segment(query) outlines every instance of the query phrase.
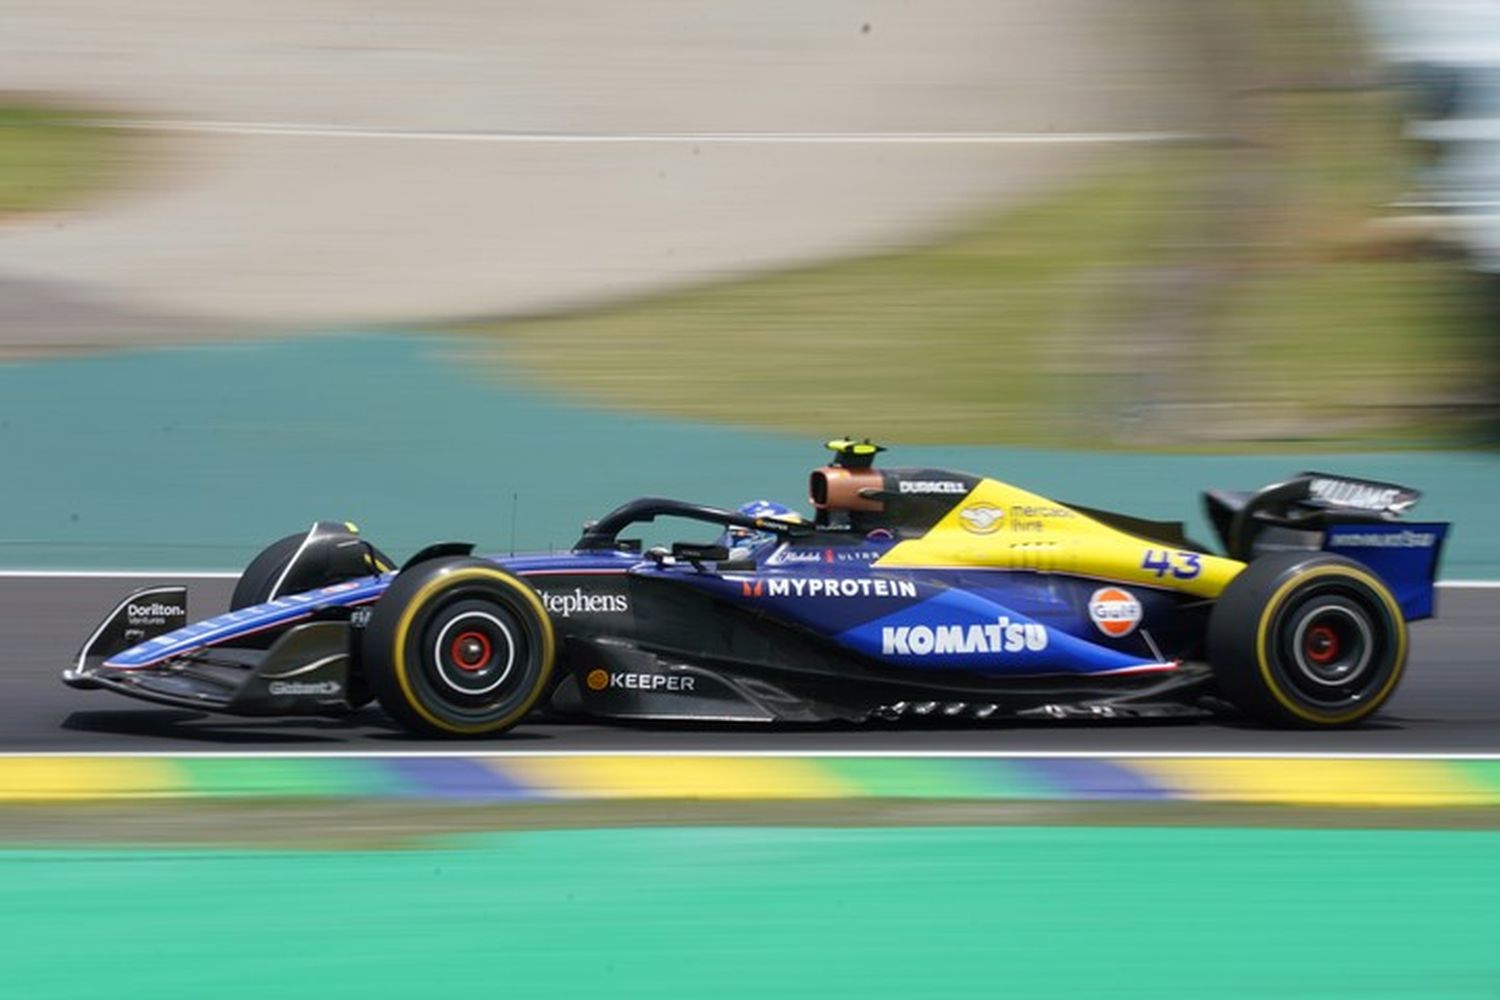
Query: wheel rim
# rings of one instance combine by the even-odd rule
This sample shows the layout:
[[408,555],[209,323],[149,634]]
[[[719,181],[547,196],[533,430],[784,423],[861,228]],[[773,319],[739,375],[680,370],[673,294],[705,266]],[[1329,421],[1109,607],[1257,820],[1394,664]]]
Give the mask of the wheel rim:
[[506,612],[496,609],[463,608],[437,618],[429,634],[433,635],[428,660],[429,673],[446,689],[463,701],[482,698],[500,689],[513,674],[519,651],[523,651],[524,639],[517,625]]
[[450,655],[458,668],[468,671],[480,671],[490,658],[493,647],[484,633],[474,630],[470,630],[455,636],[450,645]]
[[1313,684],[1335,688],[1355,684],[1370,666],[1374,646],[1371,626],[1364,616],[1341,603],[1312,604],[1298,619],[1292,643],[1293,662],[1304,678]]
[[1277,619],[1274,662],[1290,693],[1314,711],[1332,713],[1359,707],[1380,691],[1396,666],[1391,637],[1394,625],[1377,599],[1359,587],[1347,585],[1316,585],[1289,601]]

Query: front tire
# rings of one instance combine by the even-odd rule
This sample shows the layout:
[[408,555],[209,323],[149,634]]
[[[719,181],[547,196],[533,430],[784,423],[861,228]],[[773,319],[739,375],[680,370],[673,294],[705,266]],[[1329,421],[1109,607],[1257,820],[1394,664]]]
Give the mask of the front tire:
[[1408,644],[1406,623],[1398,604],[1384,583],[1364,566],[1342,557],[1324,553],[1289,552],[1271,554],[1255,560],[1227,586],[1213,611],[1208,630],[1208,658],[1218,684],[1227,697],[1254,718],[1275,725],[1314,728],[1348,726],[1368,718],[1391,698],[1404,672]]
[[236,611],[265,602],[269,599],[272,588],[280,578],[305,538],[306,531],[279,539],[262,550],[247,566],[236,583],[230,601],[230,611]]
[[377,699],[390,716],[414,734],[447,737],[495,736],[511,728],[527,714],[550,684],[555,654],[555,638],[550,618],[533,588],[491,563],[474,558],[443,558],[426,561],[400,574],[375,606],[363,639],[362,664]]
[[279,539],[262,550],[248,565],[235,585],[230,602],[230,611],[236,611],[292,593],[301,592],[387,571],[395,565],[383,552],[358,537],[358,529],[351,524],[327,521],[315,523],[308,531]]

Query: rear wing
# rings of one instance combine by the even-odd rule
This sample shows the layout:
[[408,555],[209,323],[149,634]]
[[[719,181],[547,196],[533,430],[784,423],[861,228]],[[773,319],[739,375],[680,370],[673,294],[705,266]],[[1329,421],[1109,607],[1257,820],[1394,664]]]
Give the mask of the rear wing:
[[1432,593],[1442,546],[1451,525],[1441,522],[1415,523],[1404,519],[1421,498],[1421,492],[1398,484],[1306,471],[1286,481],[1251,492],[1209,490],[1203,494],[1208,516],[1229,557],[1247,562],[1266,552],[1303,549],[1334,552],[1365,564],[1387,583],[1409,619],[1428,617],[1432,612]]

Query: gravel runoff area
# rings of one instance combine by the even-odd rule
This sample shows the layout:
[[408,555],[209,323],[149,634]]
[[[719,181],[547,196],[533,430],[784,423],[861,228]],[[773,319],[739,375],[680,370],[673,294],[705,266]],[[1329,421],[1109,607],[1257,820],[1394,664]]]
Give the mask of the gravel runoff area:
[[[124,6],[94,0],[15,0],[0,7],[0,92],[45,95],[133,120],[167,123],[146,146],[154,160],[110,196],[70,210],[0,224],[0,349],[11,353],[229,335],[255,330],[535,312],[890,245],[962,220],[971,209],[1022,197],[1075,169],[1115,136],[1179,127],[1193,117],[1193,89],[1174,85],[1166,53],[1178,0],[1123,5],[1109,0],[940,0],[922,4],[877,0],[706,6],[681,0],[522,2],[439,1],[417,6],[356,0],[284,0],[204,7],[154,0]],[[881,133],[875,141],[827,142],[828,133]]]

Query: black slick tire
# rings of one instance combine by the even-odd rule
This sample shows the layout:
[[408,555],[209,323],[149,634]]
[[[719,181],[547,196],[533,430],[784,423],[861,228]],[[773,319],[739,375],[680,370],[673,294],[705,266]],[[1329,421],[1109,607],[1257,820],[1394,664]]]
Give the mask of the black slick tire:
[[306,532],[287,536],[272,543],[260,552],[248,565],[235,585],[230,602],[230,611],[237,611],[266,601],[272,588],[285,570],[306,536]]
[[381,706],[400,726],[420,735],[456,738],[494,736],[509,730],[528,713],[551,684],[556,642],[551,620],[533,588],[492,563],[479,559],[459,557],[428,560],[401,573],[375,606],[363,637],[362,662],[365,675]]
[[1314,728],[1349,726],[1368,718],[1390,699],[1404,672],[1408,644],[1406,623],[1394,596],[1371,570],[1349,559],[1325,553],[1287,552],[1269,554],[1255,560],[1227,585],[1210,617],[1207,643],[1208,659],[1222,693],[1254,719],[1274,726]]

